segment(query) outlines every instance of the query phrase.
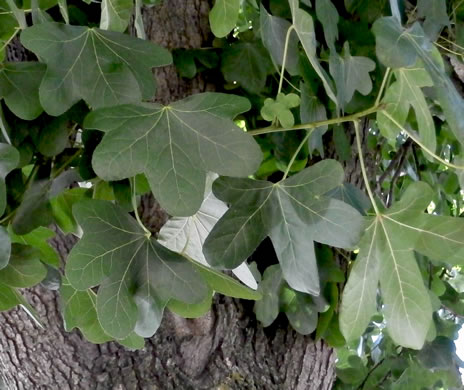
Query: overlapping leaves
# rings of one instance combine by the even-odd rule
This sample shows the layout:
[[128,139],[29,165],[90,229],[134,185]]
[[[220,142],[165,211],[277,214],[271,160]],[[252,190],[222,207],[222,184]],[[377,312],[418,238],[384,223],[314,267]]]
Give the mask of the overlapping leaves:
[[[419,58],[422,62],[425,69],[432,80],[437,99],[456,138],[462,144],[464,144],[464,120],[462,114],[464,110],[464,100],[446,73],[441,57],[436,49],[425,34],[421,26],[418,22],[408,29],[404,29],[394,17],[386,17],[378,20],[374,23],[373,30],[376,36],[376,49],[377,57],[387,66],[394,68],[410,67],[415,65]],[[423,104],[419,102],[415,104]]]
[[[212,182],[218,175],[208,175],[205,193],[205,198],[199,210],[193,215],[189,217],[173,217],[161,228],[158,238],[161,244],[174,251],[186,255],[202,264],[208,266],[202,250],[204,242],[214,226],[217,222],[224,214],[228,208],[226,204],[215,197],[212,191]],[[257,284],[246,263],[243,263],[232,271],[242,282],[252,288],[257,289]]]
[[432,306],[414,255],[415,251],[432,259],[455,265],[464,263],[464,221],[460,218],[432,215],[424,213],[433,197],[433,190],[424,182],[417,182],[409,186],[399,202],[378,216],[370,219],[370,224],[360,244],[360,250],[344,292],[341,314],[341,329],[347,341],[355,339],[363,333],[371,317],[377,311],[376,300],[377,289],[379,281],[384,307],[384,312],[389,333],[395,342],[404,346],[417,349],[422,348],[432,320]]
[[213,93],[204,93],[195,95],[167,106],[155,104],[129,105],[96,110],[86,118],[85,127],[105,131],[106,135],[96,149],[93,156],[93,167],[98,176],[106,180],[117,180],[134,176],[139,173],[145,173],[156,198],[169,214],[179,216],[193,215],[199,208],[203,200],[207,170],[221,174],[242,177],[253,173],[258,167],[261,160],[261,153],[255,141],[236,126],[231,119],[240,113],[248,110],[250,106],[246,99],[232,95]]
[[140,40],[120,33],[79,26],[72,26],[52,22],[38,24],[24,30],[21,35],[21,43],[40,57],[47,65],[47,69],[39,89],[40,101],[46,112],[52,115],[59,115],[65,112],[82,98],[93,108],[136,102],[154,97],[155,88],[151,68],[170,64],[172,60],[170,54],[167,50],[147,41]]
[[307,57],[315,71],[321,80],[323,84],[326,93],[329,98],[337,104],[337,97],[332,86],[331,81],[325,71],[320,64],[316,54],[316,36],[312,16],[298,6],[298,0],[290,0],[289,2],[291,7],[293,22],[293,26],[304,49]]
[[[188,304],[201,303],[210,293],[210,288],[220,291],[226,287],[229,279],[226,275],[221,275],[223,287],[218,286],[217,272],[195,263],[164,247],[152,238],[148,238],[137,222],[120,207],[105,201],[93,200],[85,200],[74,206],[74,215],[84,231],[83,237],[70,253],[66,267],[66,276],[72,287],[79,291],[83,291],[100,284],[96,300],[96,308],[99,322],[106,334],[118,340],[126,338],[133,331],[145,337],[151,336],[159,326],[164,308],[171,299]],[[250,290],[250,296],[255,297],[260,296]]]
[[377,121],[379,128],[383,135],[394,141],[405,124],[411,106],[414,110],[416,117],[419,134],[422,141],[427,148],[434,152],[436,148],[436,139],[434,122],[421,87],[432,87],[433,83],[425,70],[419,66],[409,68],[400,68],[394,71],[396,81],[389,86],[382,101],[386,105],[385,110],[379,111],[377,115]]
[[335,160],[324,160],[279,183],[233,178],[220,177],[212,186],[216,196],[232,206],[215,226],[206,241],[203,250],[207,260],[210,264],[227,268],[233,268],[242,263],[256,248],[267,235],[271,238],[279,260],[285,280],[295,290],[318,295],[320,288],[314,248],[314,241],[338,247],[351,247],[357,244],[363,225],[362,218],[356,210],[341,201],[324,196],[329,191],[341,184],[343,180],[343,169]]

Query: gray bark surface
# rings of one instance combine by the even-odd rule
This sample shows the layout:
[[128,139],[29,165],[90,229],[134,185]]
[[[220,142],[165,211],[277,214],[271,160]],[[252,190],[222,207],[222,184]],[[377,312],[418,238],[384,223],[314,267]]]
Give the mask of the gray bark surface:
[[[114,343],[94,345],[84,341],[77,330],[67,334],[63,329],[57,293],[40,287],[28,290],[26,296],[44,321],[45,329],[38,328],[22,309],[17,309],[0,314],[0,370],[7,389],[16,390],[54,389],[171,390],[209,389],[222,390],[236,389],[297,390],[329,390],[333,385],[335,352],[322,341],[315,342],[309,337],[303,337],[281,322],[264,329],[257,323],[250,303],[217,296],[211,312],[203,318],[189,321],[166,312],[161,328],[154,337],[146,342],[146,347],[139,351],[130,351]],[[143,13],[148,38],[168,48],[194,48],[204,46],[210,37],[208,26],[209,2],[202,0],[170,0]],[[200,77],[189,80],[180,79],[172,66],[156,70],[158,85],[157,101],[166,102],[175,101],[188,95],[215,88]],[[155,232],[167,217],[152,197],[144,197],[140,209],[144,222]],[[53,244],[64,261],[76,238],[58,235]],[[28,54],[14,46],[9,53],[9,60],[24,60]]]

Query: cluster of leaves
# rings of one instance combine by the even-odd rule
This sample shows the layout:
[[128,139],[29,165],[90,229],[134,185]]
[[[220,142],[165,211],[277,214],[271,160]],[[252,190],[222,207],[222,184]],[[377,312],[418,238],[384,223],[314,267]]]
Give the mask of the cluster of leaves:
[[[457,358],[453,344],[464,315],[461,268],[464,264],[464,221],[460,218],[463,196],[464,101],[452,78],[464,55],[464,6],[459,1],[305,0],[216,0],[209,16],[214,39],[212,47],[172,53],[144,39],[140,1],[102,0],[99,20],[93,20],[94,3],[67,4],[65,0],[16,1],[0,0],[0,311],[21,305],[37,317],[19,289],[39,284],[60,291],[65,329],[77,328],[94,344],[114,340],[135,349],[158,330],[165,309],[190,319],[208,312],[214,292],[256,301],[255,314],[264,327],[271,325],[282,312],[296,331],[321,338],[338,349],[338,388],[458,388]],[[220,89],[234,93],[201,93],[167,105],[153,103],[156,88],[151,69],[175,63],[181,77],[193,78],[198,72],[217,72]],[[137,212],[137,199],[150,191],[171,217],[156,237],[144,226]],[[60,231],[81,237],[62,268],[57,254],[48,242],[56,234],[47,227],[54,223]],[[22,44],[38,61],[7,62],[7,49],[18,36]],[[368,195],[346,180],[343,164],[352,165],[353,154]],[[272,248],[270,257],[249,265],[247,261],[263,241]],[[126,34],[132,13],[138,38]],[[364,159],[368,157],[378,162],[367,171]],[[220,271],[230,269],[240,282]]]

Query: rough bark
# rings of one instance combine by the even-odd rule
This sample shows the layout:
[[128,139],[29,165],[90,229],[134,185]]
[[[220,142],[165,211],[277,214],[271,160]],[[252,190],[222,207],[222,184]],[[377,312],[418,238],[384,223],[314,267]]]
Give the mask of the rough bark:
[[[324,343],[296,334],[284,320],[265,330],[255,320],[251,304],[218,296],[209,315],[196,320],[186,320],[167,313],[158,332],[141,351],[129,351],[112,342],[98,346],[84,341],[77,331],[64,333],[56,292],[38,287],[27,292],[27,296],[44,321],[45,329],[39,329],[20,308],[0,315],[0,366],[7,389],[112,389],[117,390],[164,389],[263,389],[322,390],[331,388],[334,380],[334,351]],[[170,0],[159,6],[145,11],[144,18],[148,36],[169,49],[201,47],[209,39],[208,22],[208,1],[196,0]],[[156,71],[158,82],[158,101],[167,102],[212,88],[202,77],[188,81],[180,79],[171,66]],[[141,207],[143,219],[155,231],[166,218],[153,198],[144,198]],[[75,240],[59,235],[54,244],[64,260]]]

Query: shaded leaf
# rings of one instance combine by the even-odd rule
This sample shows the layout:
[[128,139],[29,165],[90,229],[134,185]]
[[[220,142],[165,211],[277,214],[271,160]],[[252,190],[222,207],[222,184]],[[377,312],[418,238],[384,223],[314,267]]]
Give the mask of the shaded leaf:
[[78,236],[81,236],[81,230],[72,213],[72,208],[74,204],[87,197],[88,190],[85,188],[72,188],[53,198],[50,201],[53,217],[55,222],[64,233],[72,233]]
[[29,120],[37,118],[43,112],[39,99],[39,86],[45,73],[45,65],[37,62],[17,62],[13,63],[8,63],[0,64],[0,95],[4,100],[8,108],[17,116],[22,119]]
[[16,168],[19,162],[19,154],[17,150],[12,146],[4,143],[0,143],[0,216],[4,213],[6,206],[6,191],[5,178],[9,172]]
[[370,209],[371,205],[369,198],[357,187],[350,183],[344,183],[337,187],[328,194],[331,197],[338,199],[348,204],[358,210],[361,214],[365,215],[368,210]]
[[23,235],[16,235],[12,230],[10,233],[12,242],[32,246],[40,251],[39,258],[44,262],[54,267],[58,268],[60,263],[58,255],[54,249],[50,245],[47,241],[55,236],[55,232],[45,227],[41,226],[27,234]]
[[22,202],[16,211],[12,223],[13,232],[19,235],[23,235],[28,233],[40,226],[48,226],[52,221],[51,207],[48,198],[51,185],[51,181],[36,181],[25,192]]
[[[283,62],[285,43],[287,32],[291,25],[291,23],[282,18],[274,16],[268,13],[262,3],[260,6],[260,24],[261,38],[264,45],[269,52],[273,60],[277,65],[282,66]],[[285,65],[285,69],[292,75],[298,75],[298,61],[299,57],[298,46],[298,40],[295,32],[292,32],[289,39]]]
[[5,311],[9,310],[22,303],[22,302],[19,298],[18,294],[15,289],[12,288],[4,284],[0,283],[0,311]]
[[316,16],[323,26],[325,39],[328,46],[331,50],[335,50],[335,42],[338,38],[338,28],[337,26],[339,17],[338,12],[336,8],[333,4],[331,0],[316,0],[315,8],[316,10]]
[[272,64],[267,51],[259,40],[254,42],[244,42],[234,43],[224,49],[222,56],[221,69],[226,80],[231,83],[238,83],[249,92],[257,94],[263,90],[265,86],[267,76],[272,68]]
[[343,169],[335,160],[324,160],[279,183],[274,183],[248,179],[220,178],[212,185],[215,195],[227,203],[231,203],[231,207],[215,226],[205,242],[203,250],[207,261],[214,266],[233,268],[245,260],[266,236],[270,236],[279,259],[284,277],[290,286],[296,290],[319,295],[319,282],[313,241],[340,247],[350,247],[356,244],[362,228],[362,220],[357,211],[342,202],[323,196],[343,181]]
[[257,319],[261,322],[264,327],[270,326],[277,317],[280,310],[280,291],[284,284],[282,273],[280,267],[278,264],[272,265],[266,268],[263,274],[263,277],[258,290],[262,295],[262,299],[255,303],[254,310]]
[[71,251],[66,266],[66,275],[72,286],[78,290],[84,290],[100,284],[96,302],[99,321],[106,334],[118,339],[123,339],[133,331],[140,316],[139,309],[135,303],[140,300],[154,306],[164,305],[169,299],[176,299],[188,303],[197,303],[203,300],[209,291],[202,277],[191,263],[177,254],[160,245],[156,240],[147,237],[139,225],[118,206],[105,201],[84,200],[74,206],[74,214],[84,232],[83,237]]
[[203,301],[197,304],[187,304],[183,302],[175,300],[169,301],[167,308],[172,312],[184,318],[199,318],[208,313],[211,307],[214,292],[211,290],[210,292]]
[[355,91],[359,91],[362,95],[368,95],[372,89],[372,82],[369,73],[375,70],[375,62],[366,57],[351,56],[348,42],[345,42],[342,54],[340,57],[336,52],[332,52],[330,56],[330,72],[335,81],[337,89],[337,98],[342,107],[347,103],[351,101]]
[[426,36],[422,28],[418,22],[414,23],[409,29],[405,29],[394,19],[390,17],[385,17],[376,21],[373,26],[373,30],[376,36],[376,48],[377,56],[386,66],[395,67],[409,67],[415,65],[418,57],[420,58],[433,83],[437,98],[444,113],[448,123],[456,138],[462,144],[464,144],[464,119],[462,115],[464,111],[464,100],[445,71],[441,56],[437,54],[437,50]]
[[112,337],[108,336],[104,331],[98,321],[96,309],[96,294],[90,289],[79,291],[73,288],[69,282],[64,278],[60,291],[61,306],[65,330],[68,332],[75,328],[79,329],[87,340],[93,343],[98,344],[111,341]]
[[11,250],[11,240],[9,235],[6,229],[2,226],[0,226],[0,270],[6,267],[8,264],[10,258]]
[[254,140],[235,125],[231,119],[240,113],[249,110],[249,102],[241,97],[216,93],[204,93],[195,95],[167,106],[152,104],[122,106],[94,111],[87,118],[85,124],[87,128],[99,129],[107,133],[93,154],[93,167],[98,176],[106,180],[118,180],[134,176],[139,173],[145,173],[155,197],[169,214],[179,216],[186,216],[194,214],[202,204],[207,170],[224,175],[245,176],[253,173],[258,167],[262,157],[258,146]]
[[444,26],[449,25],[449,18],[447,12],[447,6],[445,0],[418,0],[417,5],[418,18],[426,18],[423,24],[423,28],[429,38],[434,41],[438,36],[441,30]]
[[24,46],[39,56],[48,66],[39,91],[41,103],[47,113],[58,116],[67,110],[82,98],[93,108],[140,101],[142,98],[149,99],[153,97],[155,90],[151,68],[170,64],[172,60],[168,51],[149,42],[118,33],[80,26],[73,26],[56,23],[43,23],[25,29],[21,35],[21,41]]
[[[300,115],[302,123],[308,123],[317,121],[326,120],[327,116],[325,107],[316,96],[312,92],[306,83],[300,83],[301,95]],[[308,141],[309,152],[317,150],[322,157],[324,157],[324,149],[322,137],[329,127],[327,126],[321,126],[312,130],[312,133]]]
[[46,267],[40,262],[39,258],[40,256],[38,251],[31,247],[17,244],[13,244],[9,263],[6,267],[0,270],[0,279],[2,283],[10,287],[24,288],[33,286],[41,282],[45,277],[47,273]]

